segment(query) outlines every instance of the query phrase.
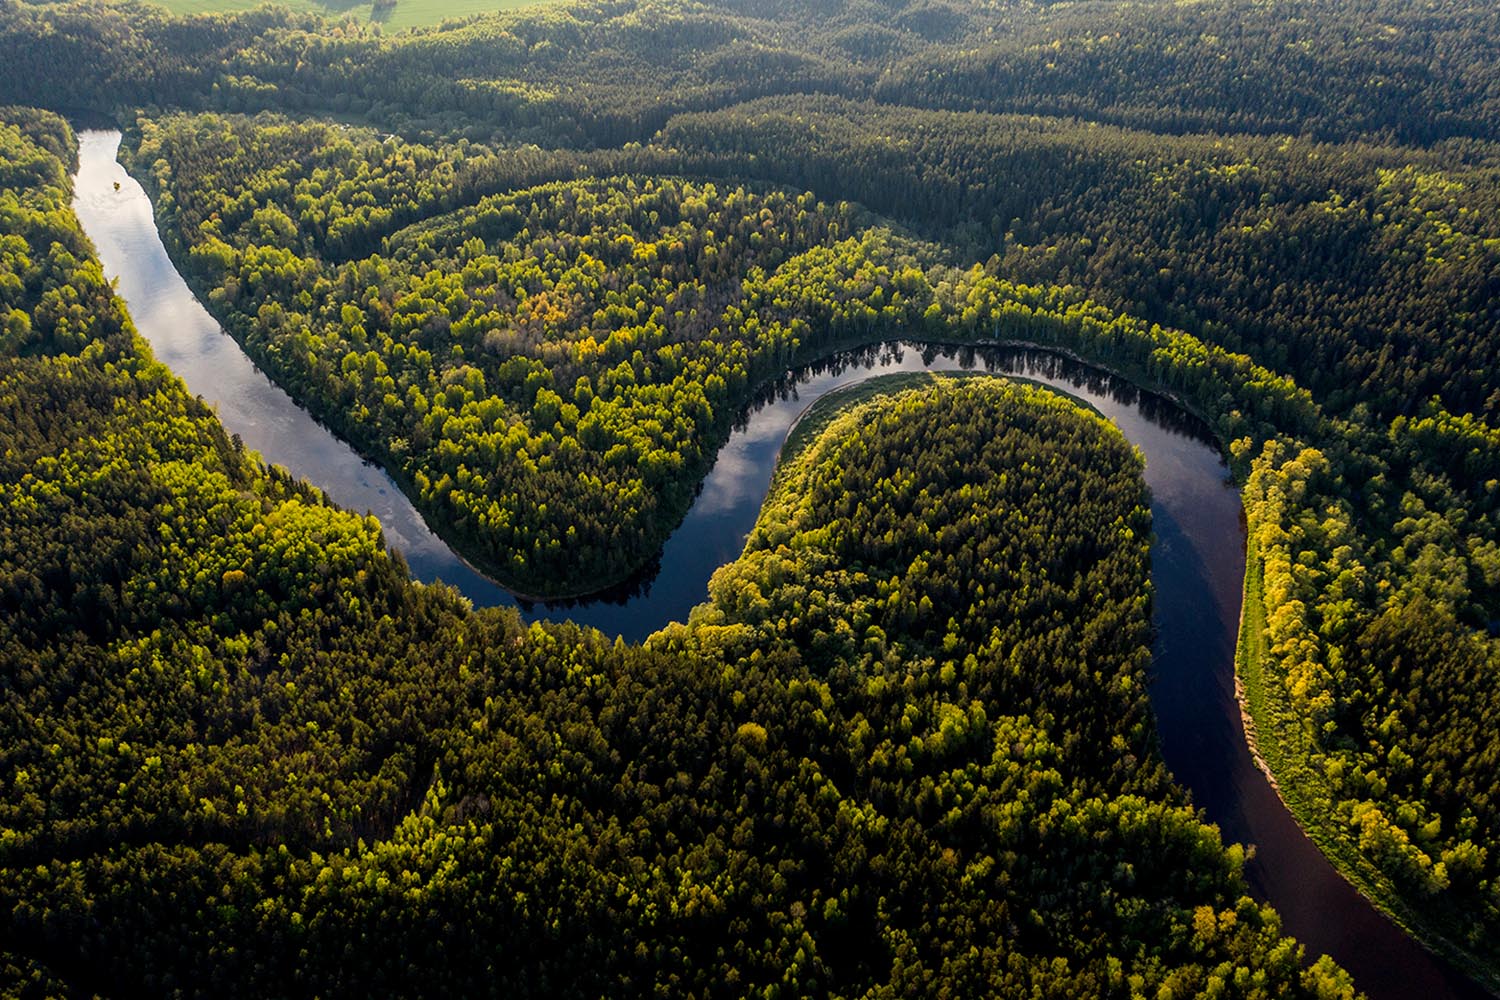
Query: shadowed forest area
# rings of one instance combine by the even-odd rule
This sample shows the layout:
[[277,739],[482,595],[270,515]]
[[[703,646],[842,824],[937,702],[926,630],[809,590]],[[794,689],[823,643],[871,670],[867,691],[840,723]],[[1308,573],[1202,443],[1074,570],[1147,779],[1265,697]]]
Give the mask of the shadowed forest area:
[[848,995],[1343,996],[1351,986],[1328,962],[1302,971],[1272,912],[1244,899],[1238,853],[1203,826],[1159,762],[1146,695],[1149,528],[1136,460],[1109,426],[1043,394],[983,380],[890,388],[789,456],[742,558],[719,573],[698,612],[635,649],[565,625],[531,625],[411,581],[371,520],[343,513],[241,449],[141,344],[68,209],[73,133],[54,112],[106,114],[127,132],[122,157],[150,191],[173,259],[229,333],[312,413],[389,471],[442,536],[503,583],[535,596],[580,594],[627,578],[657,554],[758,386],[838,348],[898,338],[1041,343],[1116,371],[1203,416],[1243,486],[1255,623],[1238,663],[1265,756],[1295,817],[1352,882],[1417,936],[1493,987],[1500,967],[1500,523],[1500,22],[1489,4],[1366,1],[1162,4],[624,2],[539,7],[399,34],[278,9],[182,18],[141,3],[0,3],[0,250],[3,675],[0,852],[8,990],[275,994],[345,992]]

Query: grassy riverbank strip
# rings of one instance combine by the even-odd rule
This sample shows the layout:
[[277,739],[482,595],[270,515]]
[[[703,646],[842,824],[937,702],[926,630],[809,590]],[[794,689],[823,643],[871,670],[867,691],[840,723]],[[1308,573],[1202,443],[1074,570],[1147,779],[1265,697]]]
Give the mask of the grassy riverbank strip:
[[1337,806],[1317,762],[1323,759],[1301,718],[1289,707],[1285,686],[1272,673],[1266,629],[1267,612],[1263,588],[1263,567],[1252,531],[1248,534],[1244,591],[1236,659],[1236,686],[1251,754],[1299,826],[1337,870],[1364,897],[1411,936],[1489,990],[1500,995],[1500,971],[1453,942],[1462,928],[1453,919],[1441,919],[1408,906],[1388,875],[1377,868],[1361,850],[1351,831],[1339,823]]

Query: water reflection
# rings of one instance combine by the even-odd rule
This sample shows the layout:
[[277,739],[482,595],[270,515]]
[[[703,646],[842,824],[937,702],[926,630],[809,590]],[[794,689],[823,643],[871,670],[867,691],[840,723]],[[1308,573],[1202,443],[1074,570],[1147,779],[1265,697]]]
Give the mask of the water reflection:
[[[1232,692],[1232,666],[1244,560],[1241,506],[1203,424],[1170,403],[1107,373],[1055,354],[1023,348],[886,344],[844,352],[788,373],[762,389],[725,444],[686,518],[654,562],[626,584],[588,600],[519,605],[529,616],[568,617],[634,639],[686,614],[705,594],[711,572],[738,555],[758,513],[785,433],[813,400],[864,379],[893,372],[984,371],[1028,378],[1086,402],[1115,423],[1144,456],[1156,535],[1151,564],[1156,634],[1151,692],[1167,763],[1229,840],[1256,844],[1259,854],[1247,871],[1254,887],[1281,910],[1286,930],[1304,941],[1312,954],[1331,953],[1374,1000],[1476,998],[1486,994],[1427,953],[1355,894],[1298,828],[1249,758]],[[74,208],[155,354],[216,408],[225,427],[271,461],[318,485],[339,505],[377,514],[391,545],[403,553],[416,579],[451,583],[479,606],[518,603],[515,597],[468,566],[433,533],[391,479],[325,430],[258,370],[199,304],[165,254],[145,192],[115,161],[119,132],[82,132]]]
[[1137,426],[1137,436],[1154,424],[1146,409],[1148,399],[1156,403],[1152,410],[1172,419],[1155,423],[1154,433],[1181,437],[1201,450],[1210,462],[1218,461],[1205,429],[1176,409],[1120,379],[1061,356],[1030,349],[892,342],[844,351],[791,370],[760,388],[721,450],[683,522],[665,544],[657,562],[615,591],[578,600],[524,604],[523,611],[552,617],[567,617],[636,640],[671,620],[683,620],[692,607],[705,599],[708,580],[716,568],[737,557],[763,503],[779,451],[791,427],[808,406],[828,393],[876,376],[899,372],[942,371],[986,372],[1019,376],[1054,387]]

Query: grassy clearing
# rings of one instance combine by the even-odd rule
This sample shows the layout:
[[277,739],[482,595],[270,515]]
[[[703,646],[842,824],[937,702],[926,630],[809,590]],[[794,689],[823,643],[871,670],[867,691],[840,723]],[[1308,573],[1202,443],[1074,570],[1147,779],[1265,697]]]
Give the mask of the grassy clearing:
[[[545,0],[396,0],[394,7],[375,20],[388,32],[435,25],[446,19],[466,17],[535,5]],[[351,17],[361,22],[371,22],[374,8],[372,2],[352,2],[348,0],[275,0],[279,4],[297,11],[317,14],[335,20]],[[248,10],[266,4],[268,0],[153,0],[174,13],[187,15]]]

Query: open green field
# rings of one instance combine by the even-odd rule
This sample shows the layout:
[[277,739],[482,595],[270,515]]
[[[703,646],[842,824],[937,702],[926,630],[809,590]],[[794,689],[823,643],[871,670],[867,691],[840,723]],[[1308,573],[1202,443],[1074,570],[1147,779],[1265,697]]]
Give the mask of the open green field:
[[[435,25],[446,19],[466,17],[535,5],[545,0],[397,0],[393,6],[376,19],[386,31],[398,31],[416,27]],[[349,0],[276,0],[279,5],[336,19],[353,17],[365,23],[372,19],[373,2],[353,2]],[[198,14],[246,10],[267,4],[267,0],[155,0],[176,14]]]

